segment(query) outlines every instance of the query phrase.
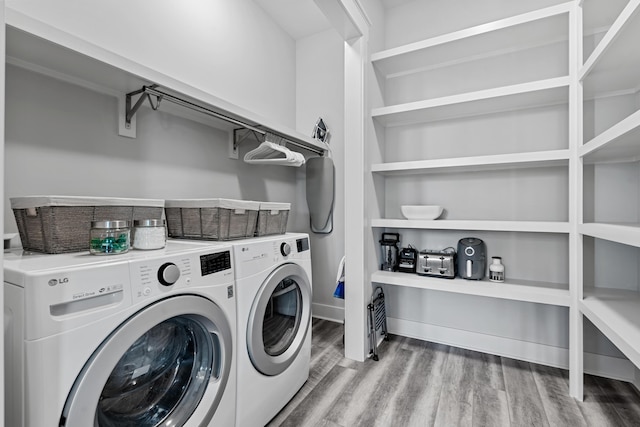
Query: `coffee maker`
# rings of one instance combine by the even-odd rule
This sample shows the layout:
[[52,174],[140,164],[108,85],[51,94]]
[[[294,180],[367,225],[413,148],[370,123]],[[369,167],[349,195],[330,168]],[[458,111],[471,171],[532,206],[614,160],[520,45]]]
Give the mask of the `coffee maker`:
[[400,236],[399,233],[382,233],[382,237],[380,241],[381,247],[381,270],[388,271],[398,271],[398,244],[400,240]]
[[472,280],[480,280],[484,278],[486,265],[486,244],[480,239],[471,237],[459,239],[457,250],[458,273],[461,278]]

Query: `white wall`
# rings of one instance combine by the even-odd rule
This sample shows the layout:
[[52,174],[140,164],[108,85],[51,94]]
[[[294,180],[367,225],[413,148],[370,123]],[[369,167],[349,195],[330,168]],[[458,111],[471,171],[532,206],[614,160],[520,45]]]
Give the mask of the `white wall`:
[[[298,40],[296,44],[296,73],[297,77],[296,94],[297,113],[296,118],[296,129],[310,134],[317,119],[322,116],[331,132],[330,145],[336,172],[334,209],[333,218],[333,232],[327,235],[311,233],[311,239],[313,258],[313,284],[314,288],[313,309],[314,316],[324,317],[340,321],[343,319],[343,300],[333,298],[337,268],[340,260],[344,253],[344,167],[344,65],[343,42],[339,34],[332,29]],[[306,190],[304,185],[299,185],[298,190],[297,204],[306,206]],[[304,172],[300,171],[298,180],[304,184]],[[306,220],[305,226],[308,227],[308,217],[300,216]]]
[[263,10],[250,0],[198,1],[141,0],[133,2],[125,0],[113,0],[101,2],[78,0],[61,0],[53,2],[44,0],[10,0],[5,3],[9,7],[167,75],[208,92],[260,115],[290,127],[295,125],[295,43]]

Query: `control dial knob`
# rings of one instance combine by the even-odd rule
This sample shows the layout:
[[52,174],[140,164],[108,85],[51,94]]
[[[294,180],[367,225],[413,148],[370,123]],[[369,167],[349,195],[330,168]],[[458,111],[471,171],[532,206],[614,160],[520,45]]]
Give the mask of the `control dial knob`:
[[170,286],[174,284],[179,279],[180,275],[180,269],[173,263],[165,263],[159,268],[157,276],[160,283],[165,286]]
[[283,243],[282,243],[280,247],[280,251],[283,256],[288,256],[291,252],[291,248],[289,244],[285,242]]

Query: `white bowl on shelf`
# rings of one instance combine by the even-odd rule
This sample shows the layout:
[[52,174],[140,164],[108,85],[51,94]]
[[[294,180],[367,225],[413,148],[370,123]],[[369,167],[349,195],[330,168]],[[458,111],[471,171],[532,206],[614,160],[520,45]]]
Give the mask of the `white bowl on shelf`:
[[441,206],[435,205],[402,205],[401,208],[402,215],[407,219],[412,220],[433,220],[439,218],[443,211],[443,209]]

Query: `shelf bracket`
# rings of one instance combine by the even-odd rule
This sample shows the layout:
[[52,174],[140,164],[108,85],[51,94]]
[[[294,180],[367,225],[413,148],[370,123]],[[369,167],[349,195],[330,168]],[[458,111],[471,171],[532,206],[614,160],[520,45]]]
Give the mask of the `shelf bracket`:
[[[147,98],[151,107],[154,111],[158,109],[160,105],[162,99],[162,95],[156,95],[156,104],[153,103],[151,96],[147,91],[147,88],[154,89],[159,85],[152,85],[150,86],[143,86],[142,89],[128,93],[126,94],[125,119],[125,128],[129,129],[131,126],[131,122],[133,118],[139,109]],[[133,107],[131,106],[132,102],[132,97],[139,94],[140,96]]]
[[261,143],[265,140],[265,136],[261,134],[252,129],[241,128],[233,129],[233,150],[236,151],[241,143],[249,139],[251,139]]

